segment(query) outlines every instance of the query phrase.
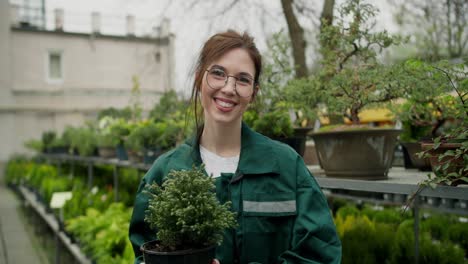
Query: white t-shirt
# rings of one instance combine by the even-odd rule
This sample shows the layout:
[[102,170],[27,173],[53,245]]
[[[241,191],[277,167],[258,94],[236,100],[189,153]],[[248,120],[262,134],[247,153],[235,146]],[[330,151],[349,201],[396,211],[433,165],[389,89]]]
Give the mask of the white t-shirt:
[[205,148],[200,145],[200,152],[201,158],[204,164],[205,164],[205,168],[206,172],[214,178],[221,176],[221,173],[235,173],[238,165],[239,159],[239,155],[234,156],[230,157],[223,157],[211,152]]

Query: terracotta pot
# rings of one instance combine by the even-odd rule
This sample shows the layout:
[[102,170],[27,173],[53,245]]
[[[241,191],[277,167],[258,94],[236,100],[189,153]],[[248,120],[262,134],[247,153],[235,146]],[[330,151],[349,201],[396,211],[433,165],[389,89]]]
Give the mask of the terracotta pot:
[[316,148],[319,161],[327,176],[371,180],[386,179],[393,160],[397,137],[401,132],[401,130],[393,129],[374,129],[370,130],[358,130],[336,131],[314,133],[311,135],[315,143]]

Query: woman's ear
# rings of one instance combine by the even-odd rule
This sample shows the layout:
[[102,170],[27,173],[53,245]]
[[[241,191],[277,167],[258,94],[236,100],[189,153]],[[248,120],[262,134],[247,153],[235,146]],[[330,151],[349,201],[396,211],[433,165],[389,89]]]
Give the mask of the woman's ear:
[[260,87],[257,83],[254,88],[254,89],[250,102],[252,103],[255,99],[257,95],[258,91],[259,92]]

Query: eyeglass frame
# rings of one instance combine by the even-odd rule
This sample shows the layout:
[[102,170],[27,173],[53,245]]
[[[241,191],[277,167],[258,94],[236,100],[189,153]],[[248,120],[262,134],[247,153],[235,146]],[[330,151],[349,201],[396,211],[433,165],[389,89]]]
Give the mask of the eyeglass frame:
[[[206,77],[208,86],[212,89],[217,90],[224,88],[227,84],[230,76],[236,80],[234,84],[234,89],[237,95],[243,98],[247,98],[254,95],[255,93],[255,89],[258,84],[253,78],[249,76],[244,76],[247,78],[251,79],[253,83],[252,84],[252,94],[251,94],[248,96],[242,96],[238,93],[237,88],[237,82],[239,78],[236,76],[227,74],[224,70],[220,69],[221,70],[225,72],[226,76],[224,85],[218,88],[215,88],[210,85],[208,79],[208,74]],[[209,74],[212,69],[206,69],[205,71]]]

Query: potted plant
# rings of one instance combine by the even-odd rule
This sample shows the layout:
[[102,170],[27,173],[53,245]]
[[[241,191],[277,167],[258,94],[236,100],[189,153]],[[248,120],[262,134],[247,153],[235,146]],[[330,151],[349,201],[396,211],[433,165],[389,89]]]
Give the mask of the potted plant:
[[372,31],[374,18],[378,11],[375,7],[360,0],[348,0],[339,7],[339,14],[334,25],[325,25],[320,35],[320,43],[324,43],[321,48],[322,58],[319,71],[305,80],[309,85],[296,86],[295,94],[302,93],[297,102],[306,105],[312,103],[309,107],[314,108],[319,112],[324,109],[329,116],[341,115],[348,118],[353,125],[351,129],[341,126],[329,131],[317,132],[311,135],[314,141],[320,163],[327,176],[340,177],[348,177],[374,180],[387,178],[388,171],[392,163],[397,136],[401,132],[396,129],[374,129],[360,122],[360,113],[366,109],[381,107],[402,95],[403,90],[397,78],[401,73],[401,69],[397,67],[386,66],[379,62],[377,57],[378,53],[387,48],[401,43],[403,39],[398,36],[392,36],[385,31],[379,32]]
[[428,179],[422,185],[431,185],[432,187],[438,184],[455,185],[463,183],[468,183],[468,106],[467,98],[468,92],[468,75],[465,64],[451,64],[448,62],[442,62],[433,67],[442,73],[446,78],[447,84],[451,86],[454,100],[451,101],[450,108],[454,110],[450,120],[445,125],[440,136],[436,137],[433,142],[425,142],[421,144],[424,151],[419,156],[429,158],[435,177],[430,174]]
[[70,127],[67,132],[71,142],[71,146],[75,152],[75,149],[80,156],[95,156],[97,151],[97,136],[95,130],[90,123],[85,126],[83,127],[78,127],[74,128]]
[[429,159],[419,159],[416,154],[421,151],[420,142],[425,142],[430,141],[441,134],[445,127],[456,114],[457,110],[455,106],[457,99],[451,93],[453,89],[445,74],[436,68],[444,66],[444,62],[434,63],[428,63],[418,60],[409,60],[400,65],[405,74],[400,76],[400,82],[405,83],[405,102],[401,104],[396,104],[394,110],[396,116],[402,123],[403,132],[400,139],[405,149],[408,150],[410,159],[415,166],[421,169],[430,168]]
[[149,205],[144,219],[156,233],[157,240],[145,243],[141,247],[146,264],[156,263],[160,264],[169,263],[174,264],[211,263],[215,253],[215,247],[222,242],[222,235],[225,230],[236,225],[235,213],[230,211],[230,203],[220,204],[217,199],[214,190],[214,179],[205,175],[202,168],[193,167],[191,170],[171,171],[161,186],[154,182],[146,191],[149,196]]
[[98,120],[98,129],[96,139],[98,150],[99,156],[105,158],[113,158],[117,156],[116,146],[119,144],[120,140],[112,135],[111,130],[112,125],[116,122],[115,118],[109,116],[105,116]]
[[266,41],[269,49],[267,54],[260,84],[261,88],[255,98],[254,102],[249,109],[244,115],[243,120],[254,130],[266,136],[289,145],[302,156],[304,156],[307,134],[312,129],[310,120],[315,119],[309,115],[308,108],[303,108],[293,103],[294,100],[286,100],[285,93],[285,86],[289,84],[294,75],[294,66],[291,60],[291,55],[289,54],[290,44],[288,36],[282,31],[274,34]]
[[133,128],[125,142],[130,161],[139,162],[151,163],[155,158],[161,154],[161,149],[158,145],[158,140],[159,142],[161,136],[164,132],[164,125],[149,120],[145,120],[140,122],[136,124],[134,130]]

